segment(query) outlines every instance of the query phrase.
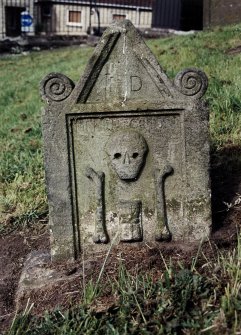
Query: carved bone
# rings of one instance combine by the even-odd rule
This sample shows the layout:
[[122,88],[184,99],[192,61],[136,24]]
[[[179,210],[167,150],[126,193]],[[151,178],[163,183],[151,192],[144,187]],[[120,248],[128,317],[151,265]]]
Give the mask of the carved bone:
[[95,233],[93,237],[94,244],[95,243],[108,243],[108,238],[107,234],[105,230],[105,216],[104,195],[104,186],[105,174],[102,172],[97,172],[93,169],[91,167],[87,167],[86,172],[86,176],[94,182],[96,186],[96,194],[97,206],[95,216]]
[[171,165],[166,165],[163,170],[161,176],[159,170],[156,171],[156,177],[157,181],[156,185],[157,191],[157,207],[158,217],[155,234],[155,238],[157,241],[166,240],[170,240],[171,238],[171,233],[168,226],[166,209],[165,190],[165,180],[169,175],[173,174],[174,170]]

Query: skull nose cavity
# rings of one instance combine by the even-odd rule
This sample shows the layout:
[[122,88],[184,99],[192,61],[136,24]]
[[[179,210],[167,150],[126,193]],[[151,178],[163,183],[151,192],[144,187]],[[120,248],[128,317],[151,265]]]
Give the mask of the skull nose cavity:
[[123,162],[123,164],[128,165],[130,164],[130,157],[128,153],[129,152],[125,152]]

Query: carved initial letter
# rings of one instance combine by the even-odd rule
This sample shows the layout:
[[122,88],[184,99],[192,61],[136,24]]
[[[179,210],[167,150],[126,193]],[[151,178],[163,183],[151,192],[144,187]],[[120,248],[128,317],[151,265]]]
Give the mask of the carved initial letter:
[[139,91],[142,87],[142,82],[140,77],[136,76],[131,76],[131,91]]

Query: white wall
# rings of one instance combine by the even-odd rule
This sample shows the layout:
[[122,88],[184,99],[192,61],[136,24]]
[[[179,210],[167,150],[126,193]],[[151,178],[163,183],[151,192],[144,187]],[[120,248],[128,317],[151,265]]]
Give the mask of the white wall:
[[[51,20],[52,20],[51,24],[55,34],[81,35],[86,34],[89,26],[90,8],[86,6],[70,5],[62,5],[58,4],[53,6],[52,16]],[[113,20],[113,15],[125,15],[126,18],[131,20],[134,25],[138,28],[150,28],[152,21],[152,13],[143,11],[138,9],[137,10],[123,9],[103,8],[99,8],[100,18],[100,27],[108,27]],[[81,11],[81,24],[68,23],[68,10]],[[94,12],[91,16],[91,24],[92,28],[98,26],[97,14]]]

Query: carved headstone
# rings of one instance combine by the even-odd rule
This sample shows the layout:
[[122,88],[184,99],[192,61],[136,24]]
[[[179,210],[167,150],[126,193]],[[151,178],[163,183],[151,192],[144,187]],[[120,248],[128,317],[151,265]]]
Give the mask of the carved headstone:
[[49,205],[49,217],[51,229],[52,255],[53,260],[73,258],[83,255],[87,257],[94,253],[108,250],[111,243],[116,244],[132,243],[134,249],[142,243],[154,244],[170,240],[188,242],[205,240],[209,237],[211,221],[210,208],[208,112],[204,102],[200,100],[207,88],[207,79],[204,73],[196,69],[187,69],[179,73],[173,82],[169,79],[130,21],[124,21],[112,25],[106,30],[86,68],[84,75],[76,85],[62,74],[51,73],[41,81],[41,93],[47,104],[43,114],[43,128],[46,176]]

